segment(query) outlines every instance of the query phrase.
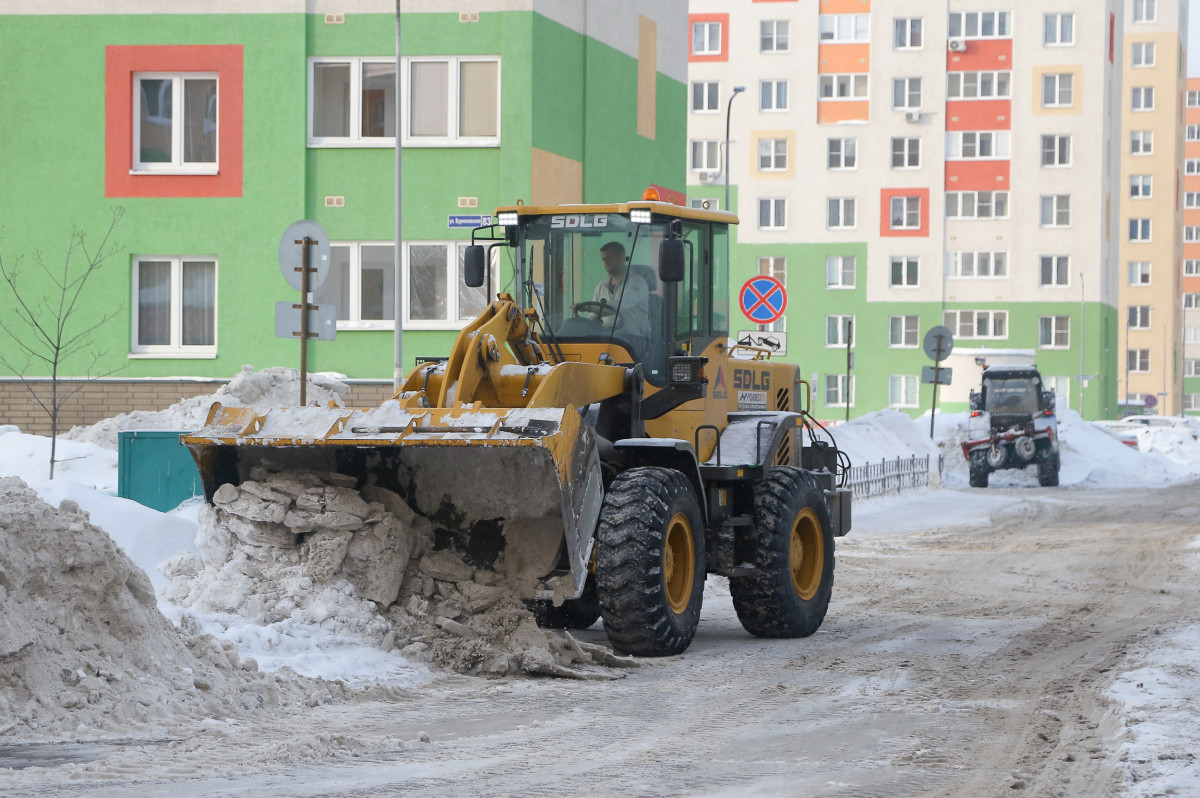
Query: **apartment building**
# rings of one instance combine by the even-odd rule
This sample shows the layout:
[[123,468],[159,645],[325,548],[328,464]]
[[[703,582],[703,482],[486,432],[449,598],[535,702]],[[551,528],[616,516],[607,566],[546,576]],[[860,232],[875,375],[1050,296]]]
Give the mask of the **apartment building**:
[[1185,114],[1185,129],[1183,182],[1184,200],[1182,238],[1182,266],[1180,278],[1181,301],[1183,318],[1183,353],[1182,368],[1183,390],[1183,409],[1187,414],[1200,412],[1200,78],[1189,78],[1186,85]]
[[[979,363],[1036,362],[1062,402],[1091,418],[1117,415],[1122,318],[1118,315],[1129,214],[1124,211],[1132,134],[1121,122],[1131,101],[1125,66],[1131,56],[1132,4],[1108,0],[1068,0],[1031,7],[1010,2],[825,0],[815,4],[784,0],[692,0],[689,39],[689,201],[723,204],[726,185],[741,222],[734,258],[735,289],[752,274],[771,273],[786,283],[790,299],[783,317],[769,326],[734,325],[747,339],[777,347],[776,356],[798,363],[812,385],[812,411],[824,419],[894,407],[916,414],[932,406],[933,386],[922,382],[922,338],[931,327],[945,324],[955,335],[952,383],[940,389],[940,407],[962,409],[978,379]],[[1170,186],[1171,133],[1162,133],[1162,148],[1150,159],[1169,176],[1150,175]],[[1156,20],[1179,36],[1181,10],[1160,0]],[[1165,72],[1175,67],[1181,48],[1161,42],[1156,63]],[[1162,93],[1155,120],[1174,96],[1165,85],[1136,83]]]
[[[63,419],[66,424],[89,422],[132,408],[158,408],[189,394],[209,393],[243,367],[299,366],[299,344],[275,335],[275,302],[299,300],[280,273],[278,250],[285,228],[301,218],[320,222],[332,240],[330,276],[313,299],[336,307],[337,340],[312,343],[307,368],[346,375],[356,387],[355,402],[372,405],[392,392],[396,283],[395,267],[396,5],[391,0],[215,2],[185,9],[168,0],[141,0],[135,9],[112,0],[0,0],[0,161],[3,165],[0,252],[8,266],[23,257],[27,299],[50,291],[48,278],[32,267],[35,252],[60,261],[74,226],[98,243],[116,206],[125,209],[112,241],[121,247],[81,299],[76,323],[114,316],[95,330],[89,354],[63,363],[58,375],[82,388]],[[687,0],[633,0],[616,5],[545,0],[476,0],[451,9],[436,0],[405,0],[402,24],[403,286],[404,371],[420,356],[445,354],[458,330],[484,306],[488,294],[462,284],[460,261],[473,217],[510,203],[608,202],[639,198],[648,184],[684,190]],[[0,334],[0,346],[14,368],[0,368],[4,421],[35,431],[41,418],[18,376],[41,379],[49,370],[36,362],[22,369],[19,345]],[[15,300],[5,285],[0,304],[8,320]]]
[[[1120,248],[1121,275],[1119,300],[1123,317],[1120,338],[1123,358],[1118,401],[1124,414],[1150,412],[1174,416],[1185,410],[1184,371],[1187,304],[1181,298],[1184,239],[1180,235],[1186,207],[1200,207],[1200,194],[1180,194],[1184,176],[1187,0],[1128,0],[1125,4],[1125,32],[1122,61],[1125,68],[1122,133],[1125,143],[1121,158],[1122,198]],[[1183,227],[1184,238],[1196,236]]]

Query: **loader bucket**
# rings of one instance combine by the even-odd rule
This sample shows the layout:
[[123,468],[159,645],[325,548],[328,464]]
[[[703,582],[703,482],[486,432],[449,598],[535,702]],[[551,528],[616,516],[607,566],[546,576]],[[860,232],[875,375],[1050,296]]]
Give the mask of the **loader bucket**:
[[375,485],[398,493],[416,512],[432,520],[436,533],[435,548],[452,547],[472,566],[494,570],[512,588],[526,598],[578,597],[584,587],[603,490],[595,437],[574,408],[502,408],[406,409],[393,399],[374,409],[225,407],[214,403],[203,429],[180,437],[197,462],[208,502],[222,483],[238,484],[261,473],[302,470],[333,471],[357,477],[359,487]]

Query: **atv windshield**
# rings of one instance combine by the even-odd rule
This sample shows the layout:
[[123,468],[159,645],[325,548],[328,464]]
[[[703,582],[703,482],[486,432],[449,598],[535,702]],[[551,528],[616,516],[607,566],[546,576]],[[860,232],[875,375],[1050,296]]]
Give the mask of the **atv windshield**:
[[1011,379],[992,379],[987,381],[986,410],[992,414],[1007,415],[1027,415],[1032,417],[1039,411],[1038,402],[1039,394],[1038,387],[1032,379],[1026,377]]

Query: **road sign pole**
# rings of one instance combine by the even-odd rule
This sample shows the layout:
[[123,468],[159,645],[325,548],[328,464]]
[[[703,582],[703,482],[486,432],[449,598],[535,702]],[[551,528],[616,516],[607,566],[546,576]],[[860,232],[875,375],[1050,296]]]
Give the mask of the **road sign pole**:
[[940,382],[940,373],[941,369],[940,362],[935,364],[934,373],[933,396],[931,410],[930,437],[932,441],[934,438],[934,424],[938,399],[938,393]]
[[308,236],[295,242],[302,247],[301,258],[301,292],[300,323],[301,352],[300,363],[300,406],[306,405],[307,357],[308,327],[308,309],[307,296],[309,289],[309,245],[313,242]]

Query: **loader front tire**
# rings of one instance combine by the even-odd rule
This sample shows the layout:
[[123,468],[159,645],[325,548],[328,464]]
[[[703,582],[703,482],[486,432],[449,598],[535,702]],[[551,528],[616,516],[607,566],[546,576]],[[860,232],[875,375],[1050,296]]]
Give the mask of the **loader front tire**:
[[705,577],[705,549],[702,518],[692,484],[679,471],[658,467],[644,467],[627,470],[614,479],[602,505],[597,539],[596,570],[597,595],[606,633],[611,644],[620,652],[641,656],[667,656],[680,654],[690,646],[699,621]]
[[987,460],[987,450],[979,449],[971,452],[969,458],[969,487],[984,488],[988,487],[989,475],[990,471]]
[[745,630],[756,636],[772,638],[793,638],[809,636],[821,626],[829,605],[834,578],[834,542],[829,513],[821,486],[811,473],[792,467],[774,467],[756,487],[755,496],[753,573],[730,578],[730,590],[735,610]]
[[1060,465],[1058,453],[1047,450],[1040,452],[1036,464],[1038,481],[1040,486],[1048,487],[1059,485],[1059,471]]

